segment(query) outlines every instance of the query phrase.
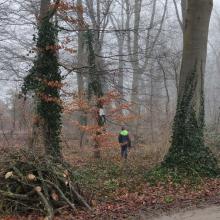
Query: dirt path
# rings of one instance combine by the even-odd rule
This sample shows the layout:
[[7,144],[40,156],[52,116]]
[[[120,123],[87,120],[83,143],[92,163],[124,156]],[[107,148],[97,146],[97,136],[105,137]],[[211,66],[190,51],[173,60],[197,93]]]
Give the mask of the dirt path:
[[[169,216],[167,215],[166,215],[159,217],[151,219],[153,220],[220,220],[220,206],[212,206],[207,208],[201,209],[197,209],[183,212],[183,211]],[[142,217],[141,220],[149,219],[150,218],[146,218]]]

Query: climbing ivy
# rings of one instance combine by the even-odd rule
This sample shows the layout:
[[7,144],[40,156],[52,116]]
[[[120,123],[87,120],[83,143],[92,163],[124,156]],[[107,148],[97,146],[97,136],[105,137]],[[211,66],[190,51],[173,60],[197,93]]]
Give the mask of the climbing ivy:
[[218,167],[216,159],[204,142],[204,92],[202,91],[201,97],[202,99],[200,108],[199,117],[197,116],[192,104],[193,95],[194,93],[197,81],[195,78],[196,76],[195,72],[191,74],[186,83],[183,96],[178,99],[177,109],[174,121],[173,128],[173,133],[171,145],[170,149],[163,162],[162,166],[173,169],[181,170],[181,172],[188,173],[189,175],[210,176],[216,176],[218,172]]
[[58,33],[57,28],[51,20],[49,16],[46,16],[41,22],[40,26],[38,28],[38,36],[36,39],[36,43],[37,55],[32,67],[29,73],[25,79],[22,90],[25,95],[28,92],[33,92],[35,99],[37,99],[36,113],[42,122],[43,126],[44,138],[44,142],[46,153],[50,154],[51,156],[58,157],[61,155],[60,143],[61,121],[61,113],[62,109],[61,105],[60,96],[61,74],[59,70],[57,51],[57,37]]

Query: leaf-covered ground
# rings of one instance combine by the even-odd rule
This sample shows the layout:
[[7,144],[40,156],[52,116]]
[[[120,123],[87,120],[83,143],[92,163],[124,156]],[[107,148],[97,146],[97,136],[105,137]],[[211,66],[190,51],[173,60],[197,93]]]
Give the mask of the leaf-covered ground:
[[[151,217],[162,213],[189,207],[195,207],[202,204],[203,205],[220,203],[220,179],[200,179],[198,183],[185,182],[179,183],[169,179],[166,183],[158,182],[153,185],[147,179],[147,172],[161,159],[156,152],[150,156],[143,151],[132,151],[127,162],[121,161],[119,157],[115,152],[103,154],[103,159],[96,161],[91,159],[91,155],[84,159],[73,153],[66,154],[67,159],[74,166],[75,174],[75,182],[83,189],[83,193],[90,201],[93,207],[92,213],[86,210],[79,209],[77,213],[73,213],[68,208],[61,209],[56,218],[57,220],[64,219],[68,220],[75,219],[80,220],[101,219],[133,219],[135,220],[140,219],[140,212],[149,220]],[[29,215],[31,216],[8,217],[0,218],[5,220],[26,219],[45,219],[37,215]]]
[[[61,213],[54,219],[59,220],[61,219],[66,220],[74,219],[81,220],[87,220],[94,219],[98,220],[103,219],[123,219],[134,220],[143,219],[143,215],[147,219],[151,219],[156,216],[162,215],[162,213],[167,212],[172,212],[172,213],[176,210],[192,207],[200,207],[204,205],[211,204],[220,204],[220,180],[208,180],[206,184],[201,184],[197,189],[187,188],[187,186],[183,186],[175,187],[171,185],[167,186],[160,184],[157,186],[151,187],[147,186],[141,192],[129,193],[119,196],[115,200],[111,200],[94,205],[94,208],[92,212],[90,212],[83,210],[79,210],[78,213],[71,213],[68,209],[64,210],[61,210]],[[2,220],[31,219],[41,220],[45,219],[36,215],[32,215],[28,216],[13,216],[1,218]]]

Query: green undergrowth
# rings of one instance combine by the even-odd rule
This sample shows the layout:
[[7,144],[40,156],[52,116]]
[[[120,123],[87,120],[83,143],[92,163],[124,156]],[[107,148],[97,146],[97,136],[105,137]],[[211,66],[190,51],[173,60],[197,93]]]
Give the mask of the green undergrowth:
[[[156,185],[159,183],[167,184],[171,182],[175,185],[179,185],[186,184],[192,186],[197,186],[204,182],[207,177],[203,176],[202,177],[199,173],[192,169],[191,170],[181,169],[173,169],[161,166],[158,166],[153,169],[145,174],[145,177],[146,181],[152,185]],[[219,176],[215,176],[215,178],[219,178]]]
[[74,174],[75,182],[80,185],[81,188],[92,194],[96,201],[105,201],[114,200],[117,196],[122,194],[135,192],[142,193],[144,188],[148,185],[151,186],[155,186],[159,184],[164,184],[162,185],[171,184],[175,187],[181,186],[183,184],[196,189],[198,185],[199,186],[206,181],[207,177],[200,176],[198,172],[197,172],[192,169],[190,172],[183,169],[173,169],[161,166],[161,165],[155,167],[151,169],[144,164],[131,162],[124,163],[119,161],[105,160],[98,160],[95,162],[91,162],[82,166],[75,168]]
[[129,164],[129,162],[125,163],[126,162],[116,162],[100,160],[95,162],[79,167],[75,170],[75,181],[82,187],[91,193],[99,200],[105,200],[114,198],[115,194],[126,191],[127,192],[135,192],[139,190],[141,186],[145,181],[144,177],[145,167],[140,166],[136,166],[133,164]]

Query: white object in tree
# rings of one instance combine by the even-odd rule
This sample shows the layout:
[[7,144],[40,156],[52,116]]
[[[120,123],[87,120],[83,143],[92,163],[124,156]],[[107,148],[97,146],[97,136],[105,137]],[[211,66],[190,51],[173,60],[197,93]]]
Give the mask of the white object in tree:
[[99,111],[99,115],[101,116],[105,116],[105,110],[102,108],[100,108]]

